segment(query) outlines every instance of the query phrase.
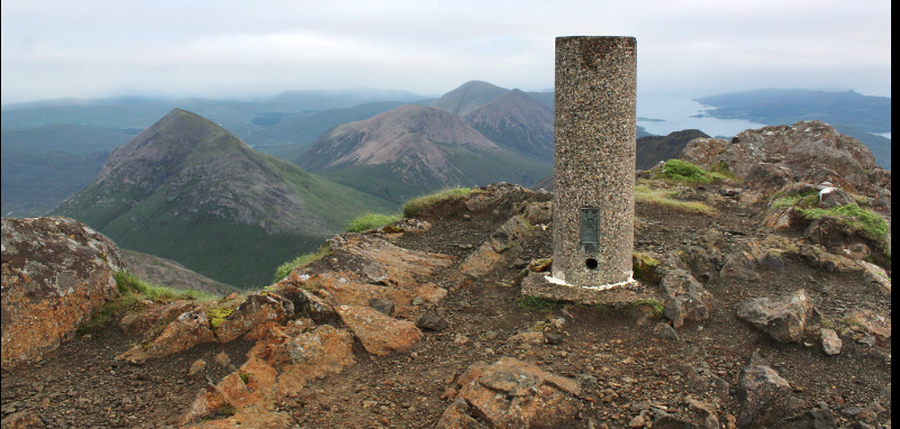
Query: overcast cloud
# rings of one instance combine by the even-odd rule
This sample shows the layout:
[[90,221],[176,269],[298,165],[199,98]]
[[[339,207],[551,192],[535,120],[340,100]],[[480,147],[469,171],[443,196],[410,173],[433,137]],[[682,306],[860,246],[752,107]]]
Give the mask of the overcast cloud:
[[891,4],[889,0],[821,1],[791,0],[701,1],[697,0],[543,1],[348,1],[106,0],[80,1],[4,0],[2,4],[2,104],[65,97],[92,97],[129,94],[170,96],[233,97],[274,94],[285,90],[363,88],[402,89],[426,95],[440,95],[470,80],[484,80],[510,89],[541,90],[553,88],[554,37],[572,35],[628,35],[637,37],[639,93],[696,97],[717,93],[768,87],[855,90],[868,95],[891,96]]

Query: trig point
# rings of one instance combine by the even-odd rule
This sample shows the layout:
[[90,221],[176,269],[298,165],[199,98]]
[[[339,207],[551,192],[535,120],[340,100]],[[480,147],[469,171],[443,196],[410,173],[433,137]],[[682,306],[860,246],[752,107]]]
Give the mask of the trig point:
[[555,91],[555,146],[553,223],[553,264],[551,281],[577,287],[601,290],[632,282],[632,255],[634,243],[634,212],[636,145],[636,39],[632,37],[579,37],[556,38]]

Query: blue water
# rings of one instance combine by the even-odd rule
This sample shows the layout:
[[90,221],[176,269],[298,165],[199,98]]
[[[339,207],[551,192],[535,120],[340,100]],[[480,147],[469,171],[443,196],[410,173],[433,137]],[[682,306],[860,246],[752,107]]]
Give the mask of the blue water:
[[711,118],[692,118],[692,116],[711,108],[689,99],[672,97],[639,96],[637,100],[637,114],[638,118],[663,119],[663,122],[638,120],[637,125],[644,127],[648,133],[659,135],[666,135],[672,132],[688,129],[698,129],[713,137],[720,136],[731,137],[747,129],[758,129],[766,125],[744,120],[730,120]]

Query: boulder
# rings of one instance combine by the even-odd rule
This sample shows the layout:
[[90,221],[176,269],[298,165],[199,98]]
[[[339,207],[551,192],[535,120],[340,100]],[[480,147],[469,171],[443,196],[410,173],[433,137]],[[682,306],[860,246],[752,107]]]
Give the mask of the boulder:
[[720,274],[723,279],[735,279],[757,281],[761,279],[760,271],[768,271],[783,272],[784,268],[784,264],[778,255],[767,251],[754,241],[748,241],[726,257],[724,266],[720,269]]
[[199,344],[216,341],[216,336],[211,328],[205,306],[197,306],[181,314],[173,321],[167,325],[160,335],[147,345],[136,345],[115,359],[124,360],[130,363],[140,365],[148,360],[166,356],[187,350]]
[[411,322],[403,320],[398,320],[387,316],[368,306],[350,306],[342,305],[335,309],[343,322],[361,342],[366,351],[373,355],[382,356],[395,352],[404,351],[419,341],[422,337],[421,331]]
[[[253,331],[263,329],[270,325],[303,316],[318,320],[333,320],[337,318],[334,309],[306,291],[290,284],[287,279],[274,287],[245,296],[237,296],[229,300],[201,304],[189,306],[169,323],[161,333],[146,344],[135,346],[116,358],[135,364],[140,364],[149,359],[159,358],[190,349],[196,345],[209,342],[230,342],[242,336],[253,337]],[[146,321],[134,320],[129,316],[122,320],[128,319],[130,325],[147,325]],[[140,314],[156,319],[157,312],[145,312]],[[186,308],[183,305],[175,308]]]
[[537,202],[528,204],[523,211],[522,215],[527,221],[533,225],[548,224],[552,221],[552,201],[546,201],[542,202]]
[[525,240],[533,235],[532,227],[522,216],[514,216],[492,233],[491,238],[481,245],[460,264],[454,282],[458,284],[467,280],[476,280],[500,269],[509,267],[523,251],[523,245]]
[[194,305],[189,301],[183,300],[178,300],[168,303],[151,303],[134,311],[130,312],[123,316],[119,323],[119,327],[125,332],[136,335],[146,335],[152,333],[154,327],[169,323],[179,315],[190,309]]
[[889,238],[884,236],[875,236],[854,226],[844,218],[833,216],[824,216],[810,222],[804,232],[806,238],[808,242],[821,245],[832,253],[842,255],[852,259],[872,259],[877,263],[886,265],[890,252]]
[[56,348],[73,333],[76,328],[88,320],[109,300],[118,294],[115,272],[125,269],[125,263],[116,244],[96,231],[75,220],[61,217],[44,217],[27,219],[2,219],[2,358],[2,367],[7,368],[38,359],[46,352]]
[[768,297],[747,299],[739,303],[737,310],[737,316],[742,320],[749,322],[755,327],[765,332],[777,341],[788,343],[801,341],[803,337],[809,319],[813,309],[813,304],[805,290],[802,289],[794,293],[783,297],[773,298]]
[[891,339],[891,318],[878,314],[871,310],[863,308],[854,308],[849,310],[845,313],[844,320],[849,322],[856,329],[860,330],[866,334],[887,339]]
[[823,350],[829,356],[838,354],[841,352],[843,344],[842,341],[838,335],[833,329],[823,328],[820,332],[820,340],[822,344]]
[[581,408],[581,403],[577,398],[581,391],[579,385],[573,380],[555,375],[542,370],[536,366],[512,358],[504,357],[489,367],[482,363],[476,363],[459,378],[458,382],[462,387],[455,400],[445,411],[436,427],[444,429],[457,428],[479,428],[483,427],[498,428],[560,427],[568,427],[567,422],[573,425]]
[[[272,403],[301,390],[309,380],[329,374],[339,373],[346,367],[354,364],[351,335],[346,331],[326,325],[311,329],[286,327],[274,329],[248,352],[247,361],[237,370],[225,376],[217,383],[200,392],[181,420],[184,425],[207,417],[228,405],[239,412],[234,417],[253,415],[257,411],[270,407]],[[246,421],[238,417],[237,422]],[[262,426],[267,427],[284,427],[280,426]]]
[[826,209],[838,207],[850,204],[855,204],[856,202],[852,195],[840,189],[831,187],[826,187],[819,192],[819,202],[818,204],[820,208]]
[[675,328],[681,327],[685,321],[701,322],[707,320],[713,313],[714,299],[711,293],[706,290],[703,285],[692,276],[689,271],[681,268],[668,268],[665,272],[660,284],[664,292],[666,300],[664,315],[672,321]]
[[273,291],[262,291],[248,295],[219,325],[213,330],[218,341],[224,343],[234,340],[245,334],[255,327],[269,321],[281,322],[294,315],[294,303]]
[[288,276],[279,283],[279,287],[288,286],[301,290],[312,291],[318,300],[330,307],[341,305],[362,306],[371,306],[373,302],[393,302],[393,315],[408,317],[414,312],[414,301],[425,303],[435,303],[446,297],[447,291],[426,280],[433,272],[451,265],[456,259],[450,256],[411,250],[399,247],[384,239],[371,235],[349,233],[336,236],[327,241],[331,255],[308,266],[295,268]]
[[850,273],[862,271],[864,268],[860,263],[844,256],[830,253],[822,245],[809,244],[803,243],[797,251],[798,256],[809,265],[814,268],[829,272]]
[[881,291],[887,294],[891,294],[891,279],[883,268],[871,263],[862,260],[858,263],[863,267],[865,278],[868,282],[878,286]]
[[449,323],[442,317],[434,313],[426,312],[418,317],[415,323],[418,328],[433,331],[441,331],[449,327]]
[[785,416],[786,412],[783,406],[792,390],[788,381],[783,378],[772,368],[762,365],[747,365],[742,370],[738,379],[736,394],[741,410],[737,420],[737,425],[742,428],[753,427],[764,427]]
[[802,216],[792,207],[787,207],[785,208],[777,209],[767,214],[762,223],[765,227],[773,229],[777,231],[785,231],[793,228],[800,224],[799,220]]
[[464,205],[471,213],[498,212],[508,216],[520,214],[530,203],[540,203],[552,200],[552,194],[545,191],[532,191],[517,185],[500,182],[483,187],[476,188],[465,200]]

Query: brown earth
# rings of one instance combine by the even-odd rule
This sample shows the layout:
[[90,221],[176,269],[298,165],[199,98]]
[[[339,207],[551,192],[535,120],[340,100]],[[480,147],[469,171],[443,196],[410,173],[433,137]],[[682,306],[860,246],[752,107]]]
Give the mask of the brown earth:
[[[780,233],[761,227],[765,206],[721,197],[721,185],[708,185],[684,194],[716,206],[718,215],[683,212],[644,203],[636,206],[636,251],[654,254],[698,254],[691,246],[709,249],[704,233],[712,228],[720,233],[723,256],[750,238],[782,250],[783,272],[761,271],[762,280],[723,279],[700,258],[692,259],[692,272],[717,300],[710,319],[703,323],[688,322],[677,330],[679,339],[665,339],[653,331],[661,321],[644,305],[618,307],[570,305],[529,306],[520,296],[522,262],[460,287],[447,282],[458,265],[510,217],[504,210],[473,213],[457,203],[432,212],[432,229],[391,238],[399,247],[456,256],[456,263],[431,275],[429,280],[449,290],[449,294],[436,304],[426,303],[418,310],[436,313],[450,324],[442,331],[425,331],[422,339],[407,350],[374,357],[356,340],[353,349],[356,363],[336,373],[309,380],[305,388],[266,407],[288,416],[294,428],[415,428],[435,426],[461,386],[458,379],[475,361],[495,362],[509,356],[581,383],[581,409],[576,419],[558,423],[558,427],[591,428],[637,426],[650,409],[665,411],[700,427],[709,427],[711,414],[721,427],[733,427],[741,408],[735,389],[741,368],[753,354],[790,382],[796,414],[823,407],[833,410],[837,427],[891,427],[891,336],[868,336],[857,323],[840,324],[848,310],[859,307],[890,318],[891,296],[867,280],[861,271],[815,269],[794,247],[802,235],[796,229]],[[2,414],[5,427],[14,421],[35,423],[34,427],[166,427],[178,421],[197,395],[235,369],[215,362],[215,355],[223,351],[237,367],[254,342],[241,340],[200,345],[189,350],[134,366],[113,359],[140,341],[111,326],[67,342],[38,364],[2,373]],[[844,345],[839,355],[827,356],[817,342],[781,344],[734,316],[737,303],[745,298],[781,295],[803,288],[811,295],[822,319],[836,325]],[[551,229],[546,225],[535,225],[533,236],[526,240],[520,260],[544,259],[552,255]],[[513,339],[518,333],[547,332],[534,343]],[[188,369],[200,358],[207,362],[206,370],[189,376]]]

